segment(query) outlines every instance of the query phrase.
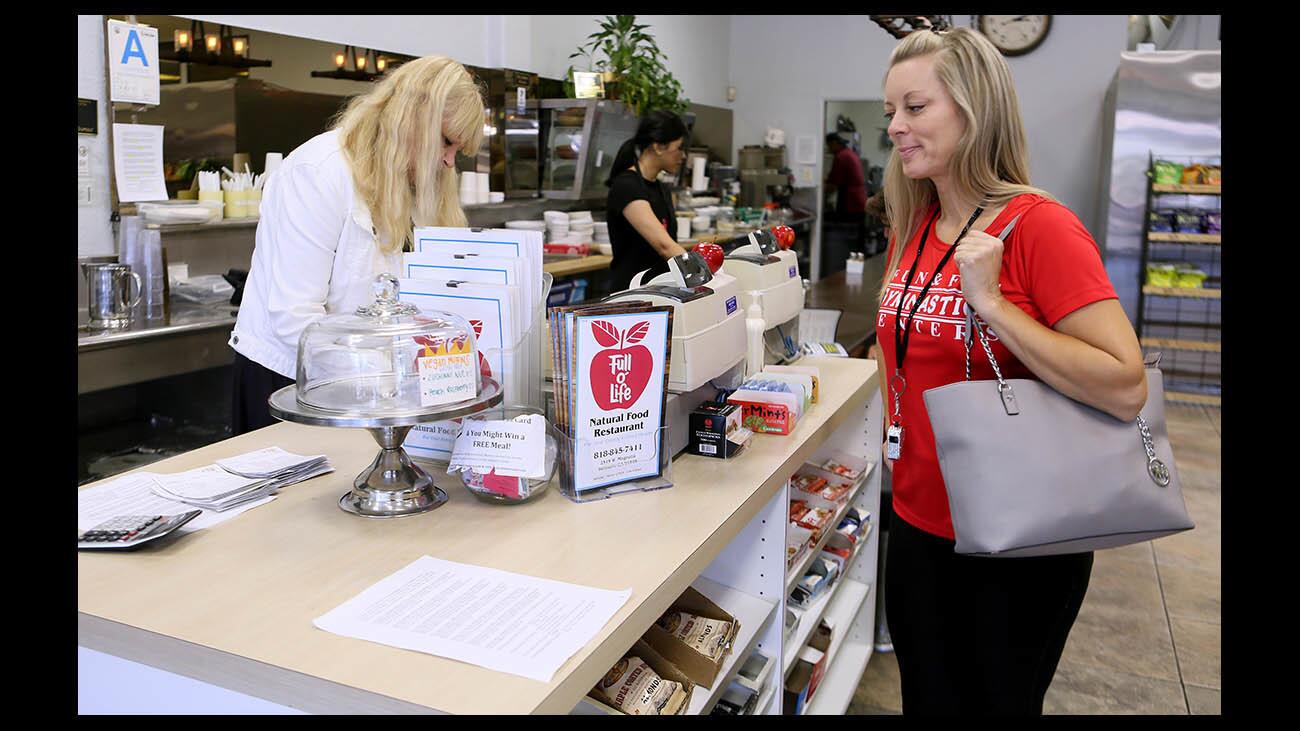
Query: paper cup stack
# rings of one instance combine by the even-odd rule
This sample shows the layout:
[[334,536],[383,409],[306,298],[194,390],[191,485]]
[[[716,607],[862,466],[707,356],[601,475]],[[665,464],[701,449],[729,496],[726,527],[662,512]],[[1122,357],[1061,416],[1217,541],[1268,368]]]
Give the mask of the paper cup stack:
[[462,206],[467,205],[474,205],[477,201],[477,173],[465,171],[461,173],[460,178],[459,198]]
[[489,185],[490,177],[488,173],[482,173],[465,171],[460,174],[460,205],[473,205],[486,204],[492,201]]

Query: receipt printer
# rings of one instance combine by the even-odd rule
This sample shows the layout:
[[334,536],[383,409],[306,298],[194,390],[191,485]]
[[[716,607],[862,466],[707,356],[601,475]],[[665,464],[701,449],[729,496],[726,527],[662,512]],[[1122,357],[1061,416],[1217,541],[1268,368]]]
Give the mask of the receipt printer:
[[631,281],[629,289],[607,296],[604,301],[638,300],[674,306],[668,385],[670,391],[680,393],[692,391],[725,373],[745,359],[746,337],[744,311],[739,302],[740,293],[735,278],[713,268],[698,251],[690,251],[668,260],[669,271],[643,282],[648,270],[638,273]]
[[762,317],[769,329],[796,318],[803,309],[804,293],[795,252],[789,249],[795,239],[793,230],[785,226],[776,226],[769,230],[759,230],[730,240],[721,244],[726,256],[720,270],[737,281],[741,299],[741,307],[746,310],[757,300],[762,312]]

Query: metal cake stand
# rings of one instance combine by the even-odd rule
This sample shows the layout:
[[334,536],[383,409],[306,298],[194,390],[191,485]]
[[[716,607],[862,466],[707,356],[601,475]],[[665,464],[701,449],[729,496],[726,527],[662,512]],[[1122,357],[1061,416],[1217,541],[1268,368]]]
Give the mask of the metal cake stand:
[[447,500],[446,493],[434,485],[431,477],[411,460],[402,445],[411,428],[417,424],[448,420],[480,412],[497,405],[503,400],[499,383],[483,376],[478,398],[423,412],[378,416],[362,416],[342,415],[304,405],[298,402],[296,385],[287,386],[273,393],[269,399],[270,414],[281,420],[315,426],[363,428],[369,431],[381,448],[373,463],[354,480],[354,489],[340,497],[339,507],[347,512],[366,517],[387,518],[419,514],[437,508]]

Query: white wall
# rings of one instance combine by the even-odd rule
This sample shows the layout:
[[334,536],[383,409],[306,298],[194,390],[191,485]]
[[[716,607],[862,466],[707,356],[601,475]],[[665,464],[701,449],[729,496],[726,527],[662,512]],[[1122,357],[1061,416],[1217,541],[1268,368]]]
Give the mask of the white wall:
[[[788,140],[798,135],[817,135],[819,147],[824,144],[822,112],[827,99],[879,99],[891,49],[898,42],[865,16],[734,16],[732,20],[731,79],[738,92],[734,105],[736,146],[760,143],[766,126],[784,128]],[[1091,231],[1096,231],[1095,214],[1099,187],[1102,101],[1126,42],[1127,15],[1093,16],[1056,15],[1045,43],[1028,55],[1007,59],[1016,83],[1029,138],[1032,182],[1052,192],[1074,211]],[[819,161],[815,179],[825,178]],[[969,23],[968,16],[956,16],[959,24]]]
[[[637,23],[650,25],[646,32],[653,36],[667,60],[667,68],[682,85],[684,94],[693,102],[717,107],[731,107],[725,98],[729,78],[730,50],[733,24],[730,15],[637,15]],[[531,15],[533,68],[527,69],[552,78],[561,78],[570,64],[583,62],[582,58],[568,59],[589,34],[597,31],[599,21],[605,16],[589,15]]]
[[104,44],[104,17],[99,15],[78,15],[78,97],[98,100],[98,135],[78,134],[78,145],[88,147],[91,176],[91,205],[78,207],[78,256],[115,255],[115,249],[110,220],[111,212],[110,189],[108,183],[110,167],[108,158],[110,151],[107,140],[111,132],[108,125],[107,106],[106,58]]

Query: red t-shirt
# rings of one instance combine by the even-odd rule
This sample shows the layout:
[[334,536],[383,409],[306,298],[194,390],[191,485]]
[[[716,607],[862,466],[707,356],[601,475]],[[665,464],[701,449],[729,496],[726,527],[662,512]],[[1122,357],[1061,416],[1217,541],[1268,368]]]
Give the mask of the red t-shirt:
[[[958,268],[950,257],[915,317],[903,367],[907,384],[900,403],[900,421],[904,430],[900,456],[892,470],[893,508],[901,518],[932,534],[955,539],[947,495],[936,452],[935,440],[923,399],[924,391],[965,379],[965,305]],[[1002,295],[1039,322],[1050,328],[1065,316],[1088,304],[1118,297],[1107,276],[1096,243],[1077,217],[1067,208],[1042,197],[1028,194],[1014,197],[985,232],[996,237],[1018,215],[1019,221],[1005,242],[1000,281]],[[879,308],[876,337],[884,356],[888,415],[893,415],[893,392],[888,388],[896,369],[895,317],[899,299],[932,207],[922,218],[920,227],[907,245]],[[902,308],[904,324],[918,295],[951,245],[940,241],[932,229]],[[1005,378],[1037,378],[1007,350],[986,326],[990,344]],[[993,370],[977,338],[971,352],[973,380],[994,379]]]
[[866,199],[865,179],[861,161],[850,148],[844,147],[833,158],[832,167],[827,180],[838,187],[837,211],[841,213],[865,213]]

